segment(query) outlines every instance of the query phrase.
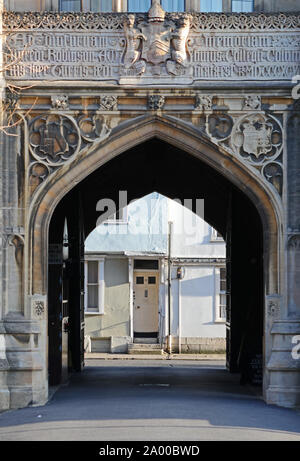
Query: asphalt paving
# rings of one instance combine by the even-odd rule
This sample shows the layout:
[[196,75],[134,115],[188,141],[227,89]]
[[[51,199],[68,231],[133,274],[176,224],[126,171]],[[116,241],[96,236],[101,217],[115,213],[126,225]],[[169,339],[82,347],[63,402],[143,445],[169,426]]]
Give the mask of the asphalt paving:
[[175,360],[110,360],[88,359],[83,373],[72,373],[68,382],[56,389],[51,389],[51,397],[46,405],[7,411],[0,414],[0,441],[186,441],[300,441],[300,411],[266,404],[262,398],[260,388],[240,385],[239,375],[227,373],[222,360],[209,361]]

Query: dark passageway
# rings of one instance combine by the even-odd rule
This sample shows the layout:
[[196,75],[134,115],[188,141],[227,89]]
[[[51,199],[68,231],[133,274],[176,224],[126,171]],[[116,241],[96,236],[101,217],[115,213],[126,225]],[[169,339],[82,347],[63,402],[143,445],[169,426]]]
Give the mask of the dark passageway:
[[49,241],[50,245],[61,244],[65,220],[68,222],[69,258],[59,267],[49,264],[49,378],[51,384],[58,384],[62,379],[62,355],[59,346],[61,339],[61,314],[58,300],[60,296],[60,280],[66,280],[70,288],[67,302],[69,318],[68,331],[69,335],[68,368],[79,371],[83,368],[83,337],[84,333],[83,290],[83,269],[82,264],[85,238],[94,228],[100,213],[96,209],[97,202],[103,198],[109,198],[118,203],[119,191],[127,191],[128,202],[151,192],[156,191],[170,198],[189,199],[204,199],[204,219],[224,236],[227,248],[227,369],[232,372],[239,372],[242,383],[251,382],[261,383],[263,320],[263,235],[261,219],[254,205],[245,194],[220,173],[194,156],[160,140],[154,138],[131,149],[106,163],[88,176],[72,189],[61,201],[56,208],[50,224]]

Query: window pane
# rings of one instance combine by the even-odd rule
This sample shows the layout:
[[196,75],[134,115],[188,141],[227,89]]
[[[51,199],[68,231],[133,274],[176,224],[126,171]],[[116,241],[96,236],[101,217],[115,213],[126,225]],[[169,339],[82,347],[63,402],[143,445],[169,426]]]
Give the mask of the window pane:
[[144,12],[148,11],[151,5],[151,0],[128,0],[128,8],[127,8],[129,12]]
[[136,284],[144,284],[144,277],[140,276],[136,277]]
[[88,264],[88,283],[98,283],[98,261],[89,261]]
[[161,3],[163,9],[168,12],[180,12],[184,11],[185,1],[183,0],[162,0]]
[[81,0],[60,0],[60,10],[63,11],[68,11],[77,12],[81,11]]
[[156,278],[155,276],[152,276],[148,277],[148,284],[156,284]]
[[149,269],[158,270],[158,260],[138,260],[138,259],[134,261],[134,268],[137,269]]
[[220,291],[226,291],[226,269],[224,268],[220,268]]
[[222,12],[222,0],[200,0],[200,11],[203,12]]
[[98,309],[98,291],[99,287],[96,285],[88,285],[88,306],[86,307],[91,308]]
[[232,0],[232,12],[253,12],[253,0]]
[[112,0],[91,0],[91,11],[94,12],[112,12]]
[[219,317],[225,319],[226,317],[226,295],[222,294],[220,295],[219,304]]

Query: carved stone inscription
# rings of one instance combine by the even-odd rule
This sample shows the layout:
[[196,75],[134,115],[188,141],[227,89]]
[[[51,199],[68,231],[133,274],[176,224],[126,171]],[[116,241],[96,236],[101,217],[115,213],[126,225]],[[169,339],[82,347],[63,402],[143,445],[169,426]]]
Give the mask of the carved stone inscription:
[[95,33],[78,33],[71,31],[65,33],[51,32],[46,32],[19,33],[10,35],[8,39],[8,44],[14,51],[14,56],[17,63],[9,67],[6,75],[7,78],[18,79],[27,78],[36,80],[45,78],[49,79],[70,80],[103,80],[117,78],[119,74],[119,70],[123,48],[124,39],[120,39],[120,35],[108,33],[109,34]]
[[[36,13],[32,13],[30,23],[25,13],[12,13],[4,17],[4,27],[8,32],[7,44],[13,52],[12,64],[7,67],[6,77],[13,80],[21,79],[38,80],[42,79],[55,80],[90,80],[103,81],[114,80],[125,84],[127,78],[134,78],[134,84],[145,84],[148,80],[172,84],[174,79],[180,83],[201,80],[289,80],[295,75],[300,74],[300,45],[299,16],[281,15],[279,22],[277,15],[261,16],[257,19],[255,15],[222,15],[221,19],[218,15],[203,14],[165,13],[155,0],[148,14],[122,15],[102,14],[76,15],[76,24],[73,17],[66,14],[58,14],[54,17],[48,13],[39,14],[34,21]],[[286,27],[281,26],[286,20]]]

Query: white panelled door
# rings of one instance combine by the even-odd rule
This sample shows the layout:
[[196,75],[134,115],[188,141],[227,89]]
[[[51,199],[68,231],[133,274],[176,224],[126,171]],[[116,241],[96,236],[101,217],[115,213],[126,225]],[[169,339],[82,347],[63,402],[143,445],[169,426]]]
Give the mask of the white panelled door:
[[133,320],[134,333],[151,333],[158,332],[158,296],[159,276],[159,272],[139,271],[134,271],[133,296],[133,309],[134,311]]

